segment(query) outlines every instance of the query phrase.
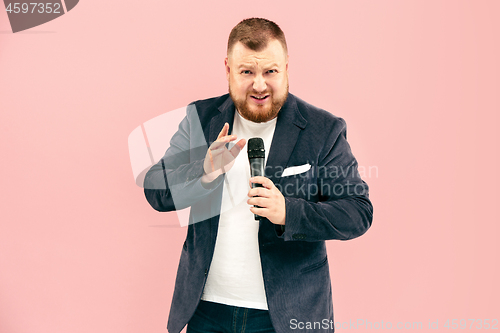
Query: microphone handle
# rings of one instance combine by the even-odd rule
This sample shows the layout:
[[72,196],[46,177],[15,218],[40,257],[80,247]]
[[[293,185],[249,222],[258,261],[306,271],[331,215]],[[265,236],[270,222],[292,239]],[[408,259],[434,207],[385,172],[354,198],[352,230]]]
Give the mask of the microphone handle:
[[[251,177],[260,176],[264,176],[264,158],[252,158],[250,161],[250,169]],[[259,183],[252,183],[252,188],[261,187],[263,187],[263,185]],[[255,221],[256,220],[260,220],[260,216],[256,214],[254,214]],[[260,208],[259,206],[255,205],[253,207]]]

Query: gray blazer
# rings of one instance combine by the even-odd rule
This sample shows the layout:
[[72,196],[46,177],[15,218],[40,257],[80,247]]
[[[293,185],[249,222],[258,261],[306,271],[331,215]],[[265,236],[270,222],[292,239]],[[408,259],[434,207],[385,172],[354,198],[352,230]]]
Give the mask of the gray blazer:
[[[290,94],[279,113],[275,131],[269,153],[265,173],[283,193],[286,203],[286,220],[284,228],[273,224],[265,218],[260,220],[258,237],[263,277],[270,316],[277,333],[291,332],[298,322],[317,322],[316,328],[300,330],[304,332],[333,332],[333,311],[330,276],[325,241],[331,239],[347,240],[363,235],[371,225],[373,209],[368,196],[368,185],[360,178],[357,168],[357,163],[346,140],[346,124],[344,120],[311,105]],[[202,294],[214,251],[218,228],[220,202],[222,195],[222,174],[211,189],[203,189],[200,185],[200,178],[203,174],[203,160],[207,150],[194,147],[192,143],[196,125],[200,127],[208,146],[216,139],[225,122],[229,122],[232,131],[235,107],[228,94],[222,96],[192,103],[165,155],[146,175],[144,185],[146,198],[153,208],[159,211],[169,211],[191,206],[191,222],[202,221],[188,225],[187,235],[181,254],[167,328],[170,333],[179,333],[194,314]],[[308,164],[312,167],[304,173],[281,177],[284,168]],[[184,197],[174,200],[170,187],[175,184],[183,189]]]

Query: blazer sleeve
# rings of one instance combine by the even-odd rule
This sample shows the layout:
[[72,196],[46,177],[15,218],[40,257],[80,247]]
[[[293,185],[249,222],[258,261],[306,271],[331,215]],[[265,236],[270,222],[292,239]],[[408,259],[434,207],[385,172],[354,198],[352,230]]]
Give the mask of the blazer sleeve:
[[145,176],[144,185],[144,191],[146,199],[153,208],[158,211],[170,211],[183,209],[190,206],[211,194],[222,182],[222,176],[212,182],[210,188],[201,185],[201,179],[204,172],[203,165],[206,152],[208,148],[204,136],[195,106],[195,104],[188,105],[186,117],[181,122],[177,131],[173,136],[170,142],[170,146],[159,162],[152,166]]
[[372,224],[373,208],[369,199],[368,186],[359,175],[357,162],[346,139],[346,122],[338,117],[332,128],[319,155],[317,185],[319,197],[317,202],[309,201],[303,198],[285,197],[286,211],[286,217],[284,229],[276,227],[277,236],[287,241],[297,240],[308,241],[318,241],[332,239],[346,240],[358,237],[366,232]]

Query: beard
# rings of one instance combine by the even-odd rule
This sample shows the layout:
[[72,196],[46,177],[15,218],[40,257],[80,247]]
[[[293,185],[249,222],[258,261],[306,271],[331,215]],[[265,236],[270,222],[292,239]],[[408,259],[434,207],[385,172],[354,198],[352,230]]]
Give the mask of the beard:
[[[229,93],[234,103],[237,110],[242,117],[253,122],[258,123],[266,122],[275,118],[278,114],[281,108],[287,100],[289,87],[287,82],[286,90],[283,96],[277,96],[274,94],[269,92],[261,93],[252,92],[247,94],[243,100],[236,98],[231,89],[231,85],[229,85]],[[252,105],[253,109],[257,108],[257,111],[252,111],[249,106],[250,106],[248,100],[252,94],[264,95],[268,94],[271,101],[271,106],[257,105]]]

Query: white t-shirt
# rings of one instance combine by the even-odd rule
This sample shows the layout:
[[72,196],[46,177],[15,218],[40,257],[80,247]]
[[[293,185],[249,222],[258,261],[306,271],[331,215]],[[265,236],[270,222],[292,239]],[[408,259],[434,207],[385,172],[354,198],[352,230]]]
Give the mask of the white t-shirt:
[[[248,198],[250,170],[247,152],[247,145],[239,154],[230,170],[226,173],[223,190],[221,212],[214,254],[204,290],[200,299],[235,306],[268,310],[263,280],[258,241],[259,222],[254,217],[247,202]],[[264,142],[266,162],[274,133],[277,117],[265,123],[257,123],[244,119],[236,110],[235,114],[232,134],[237,135],[237,141],[243,138],[247,140],[254,137],[261,137]]]

